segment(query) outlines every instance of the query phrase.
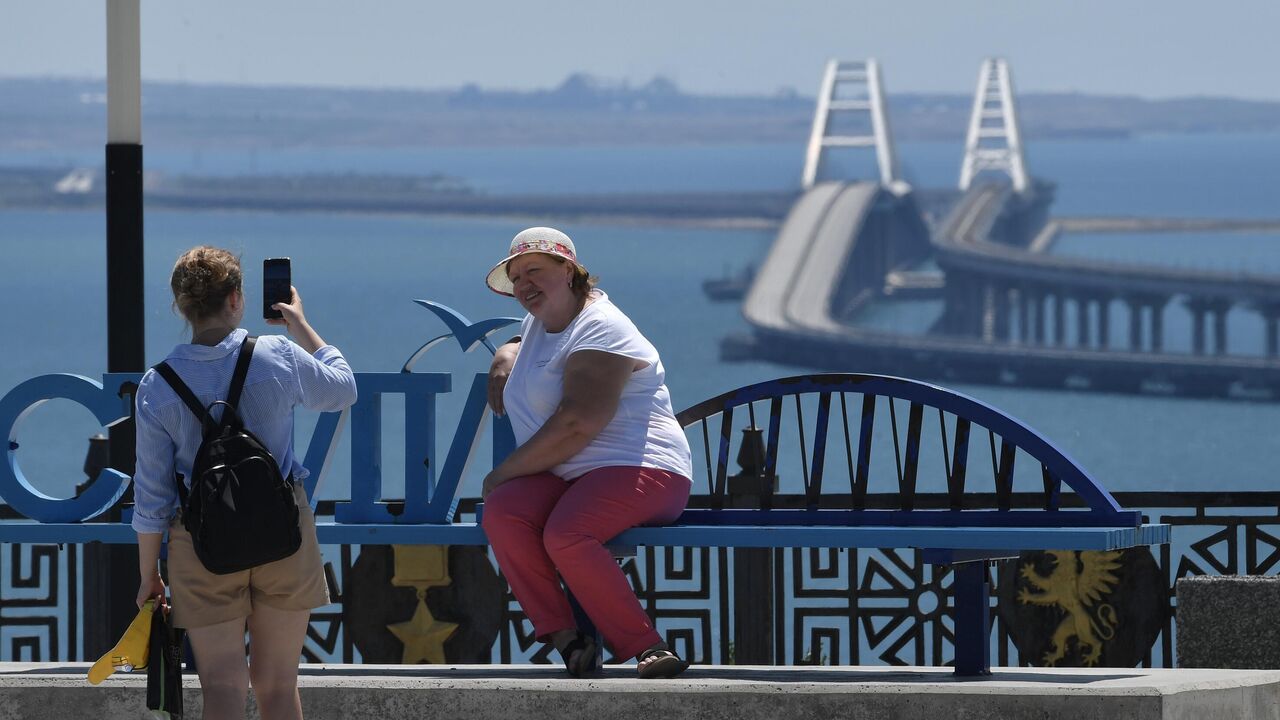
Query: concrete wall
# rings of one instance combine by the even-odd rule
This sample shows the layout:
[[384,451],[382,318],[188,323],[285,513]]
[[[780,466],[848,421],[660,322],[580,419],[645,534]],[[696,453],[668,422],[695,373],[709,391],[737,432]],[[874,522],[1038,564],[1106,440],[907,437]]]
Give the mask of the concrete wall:
[[1280,607],[1280,576],[1198,576],[1179,579],[1176,586],[1177,602],[1177,666],[1184,668],[1235,668],[1280,669],[1280,618],[1276,615]]

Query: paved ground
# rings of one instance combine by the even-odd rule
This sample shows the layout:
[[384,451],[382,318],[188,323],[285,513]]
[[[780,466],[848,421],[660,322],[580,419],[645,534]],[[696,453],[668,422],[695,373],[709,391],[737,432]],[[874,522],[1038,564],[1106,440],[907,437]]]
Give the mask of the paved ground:
[[[656,718],[832,720],[839,718],[959,720],[978,718],[1212,720],[1219,718],[1280,718],[1280,671],[1204,670],[1154,670],[1000,669],[988,679],[956,680],[946,669],[861,667],[843,668],[797,668],[696,666],[678,680],[639,681],[632,666],[610,668],[594,679],[573,680],[551,666],[394,666],[304,665],[300,685],[308,720],[379,718],[522,718],[603,720],[611,718]],[[0,663],[0,719],[45,717],[70,718],[145,718],[145,674],[115,675],[96,688],[85,681],[88,664]],[[191,676],[185,694],[188,717],[198,717],[199,686]]]

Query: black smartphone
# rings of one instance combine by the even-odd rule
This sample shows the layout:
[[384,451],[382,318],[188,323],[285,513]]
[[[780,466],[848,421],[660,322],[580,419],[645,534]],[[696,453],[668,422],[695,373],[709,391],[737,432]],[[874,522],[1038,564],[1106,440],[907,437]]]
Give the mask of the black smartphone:
[[265,259],[263,265],[263,319],[282,319],[282,313],[271,306],[281,302],[287,303],[292,300],[291,267],[289,257]]

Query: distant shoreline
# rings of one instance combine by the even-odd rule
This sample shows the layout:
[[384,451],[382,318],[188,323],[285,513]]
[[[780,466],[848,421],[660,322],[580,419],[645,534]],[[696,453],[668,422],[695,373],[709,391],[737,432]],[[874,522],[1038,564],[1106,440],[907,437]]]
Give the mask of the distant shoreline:
[[[810,132],[815,100],[796,91],[757,96],[690,95],[668,80],[639,86],[613,85],[576,73],[557,87],[530,91],[503,91],[472,86],[438,90],[383,90],[144,83],[144,141],[182,148],[369,147],[373,148],[716,144],[784,142],[803,144]],[[1197,97],[1154,100],[1130,96],[1024,92],[1016,97],[1021,129],[1026,140],[1119,139],[1155,134],[1280,133],[1280,102]],[[27,152],[39,148],[100,146],[105,122],[105,86],[102,80],[0,78],[0,97],[19,112],[0,113],[0,151]],[[888,120],[897,141],[964,139],[972,108],[970,87],[951,94],[888,93]]]

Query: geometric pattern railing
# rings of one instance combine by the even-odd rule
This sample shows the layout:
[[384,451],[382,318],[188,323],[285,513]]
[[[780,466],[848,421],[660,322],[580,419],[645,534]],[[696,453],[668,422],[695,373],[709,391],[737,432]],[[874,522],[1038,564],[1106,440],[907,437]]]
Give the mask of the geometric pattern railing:
[[[775,578],[774,636],[778,663],[901,664],[943,665],[951,660],[951,623],[947,609],[951,573],[923,562],[916,551],[797,549],[774,549]],[[1172,629],[1175,610],[1174,583],[1180,577],[1203,574],[1280,575],[1280,492],[1113,493],[1121,507],[1144,510],[1146,521],[1175,525],[1174,544],[1153,549],[1154,560],[1166,582],[1165,627],[1142,662],[1144,666],[1171,667],[1176,657]],[[0,544],[0,661],[84,661],[81,650],[83,594],[83,546]],[[726,663],[733,660],[731,579],[733,551],[721,548],[643,548],[623,563],[627,575],[668,640],[697,662]],[[359,662],[358,654],[343,629],[340,604],[315,611],[303,654],[308,661]],[[526,620],[508,596],[508,617],[491,652],[493,662],[550,662],[544,647],[532,641]],[[1023,665],[999,616],[993,624],[993,663],[1000,665]],[[358,556],[359,546],[330,546],[323,549],[340,583]],[[947,506],[944,493],[917,495],[917,507]],[[804,507],[805,495],[775,495],[775,507]],[[869,507],[897,502],[892,493],[866,496]],[[1013,505],[1037,506],[1039,494],[1014,494]],[[691,506],[707,505],[706,496],[694,496]],[[993,589],[991,610],[995,613],[997,592]]]

